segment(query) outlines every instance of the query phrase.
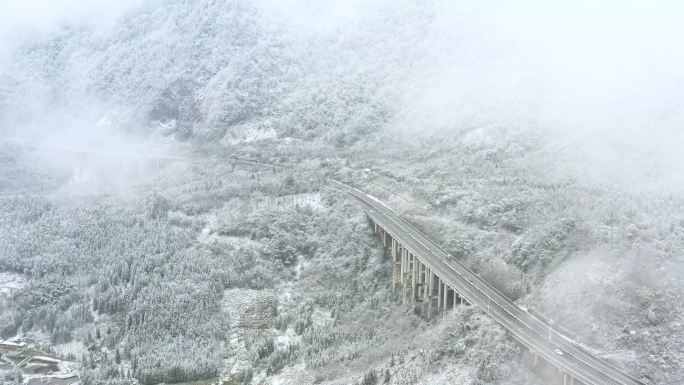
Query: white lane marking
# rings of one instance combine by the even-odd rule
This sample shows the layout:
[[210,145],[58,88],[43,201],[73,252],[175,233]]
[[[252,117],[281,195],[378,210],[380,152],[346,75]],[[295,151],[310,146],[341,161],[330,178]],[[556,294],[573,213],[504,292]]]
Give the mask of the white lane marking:
[[[449,266],[445,262],[443,258],[433,252],[431,248],[427,246],[408,231],[407,231],[405,227],[398,223],[389,215],[385,213],[382,213],[382,210],[379,210],[383,216],[384,216],[397,227],[412,238],[419,244],[433,255],[438,260],[447,266],[449,269],[458,273],[458,275],[462,275],[459,271]],[[494,300],[493,302],[503,310],[510,315],[511,318],[516,320],[525,326],[536,334],[538,333],[537,329],[531,327],[516,316],[506,309],[506,307],[499,304]],[[493,300],[489,296],[480,289],[471,281],[465,278],[466,281],[490,301]],[[395,232],[385,229],[392,235],[397,238],[393,233]],[[589,364],[578,358],[581,361],[587,366],[592,367]],[[513,304],[513,307],[522,310],[517,305]],[[474,295],[468,289],[469,295]],[[372,203],[365,203],[372,207]],[[365,201],[365,199],[358,197],[363,201]],[[471,298],[470,302],[475,303]],[[412,252],[417,255],[414,250]],[[477,298],[477,296],[473,296],[473,298]],[[487,283],[486,280],[482,282]],[[481,306],[478,307],[482,308]]]

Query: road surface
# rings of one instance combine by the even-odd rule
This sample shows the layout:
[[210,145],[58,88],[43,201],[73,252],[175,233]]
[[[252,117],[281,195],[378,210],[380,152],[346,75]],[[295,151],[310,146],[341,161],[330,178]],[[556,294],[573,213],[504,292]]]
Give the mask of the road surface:
[[593,355],[573,341],[514,303],[456,259],[447,257],[448,253],[400,217],[391,209],[375,198],[358,189],[337,181],[332,181],[360,201],[369,217],[433,271],[446,284],[455,290],[470,303],[479,307],[505,328],[518,341],[568,375],[566,379],[568,384],[577,380],[583,383],[600,385],[605,384],[643,385],[645,384],[607,362]]

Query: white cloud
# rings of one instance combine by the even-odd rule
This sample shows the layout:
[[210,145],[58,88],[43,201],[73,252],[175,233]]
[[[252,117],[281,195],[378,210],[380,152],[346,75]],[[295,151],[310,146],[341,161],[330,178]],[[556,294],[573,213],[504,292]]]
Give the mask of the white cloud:
[[134,7],[143,4],[146,0],[99,0],[95,1],[83,0],[2,0],[0,4],[0,57],[5,56],[26,40],[49,36],[65,26],[77,26],[84,25],[100,28],[110,28],[120,16]]
[[616,1],[610,0],[546,1],[526,0],[514,2],[488,1],[477,4],[444,0],[436,6],[434,20],[425,39],[425,55],[396,92],[402,96],[397,125],[420,132],[429,129],[445,131],[488,125],[515,127],[535,126],[557,135],[561,142],[583,159],[583,167],[620,178],[634,171],[661,180],[680,178],[684,157],[678,149],[684,142],[684,51],[682,47],[684,3],[673,1]]
[[[243,0],[248,4],[258,6],[263,23],[285,33],[293,57],[303,57],[322,73],[345,76],[366,70],[371,75],[358,77],[366,80],[377,74],[380,93],[397,113],[394,124],[403,131],[451,131],[469,127],[504,126],[535,126],[559,135],[559,141],[586,160],[584,167],[597,169],[614,162],[616,170],[603,170],[619,176],[632,167],[660,179],[682,179],[679,170],[684,161],[680,148],[684,143],[684,50],[679,40],[684,34],[684,2],[669,0],[638,1],[630,0],[522,0],[518,1],[410,0]],[[29,36],[47,36],[65,25],[111,26],[123,13],[150,0],[8,0],[0,1],[0,55]]]

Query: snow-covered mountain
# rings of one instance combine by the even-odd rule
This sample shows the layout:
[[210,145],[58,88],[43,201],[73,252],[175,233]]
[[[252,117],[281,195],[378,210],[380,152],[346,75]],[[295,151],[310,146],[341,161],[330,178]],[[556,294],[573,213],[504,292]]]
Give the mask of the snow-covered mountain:
[[[38,353],[52,355],[87,384],[152,384],[191,381],[230,384],[534,384],[541,380],[525,352],[493,321],[472,307],[463,307],[429,323],[389,294],[389,261],[376,242],[359,207],[324,181],[330,176],[352,182],[384,200],[455,256],[521,305],[541,311],[597,354],[648,383],[680,384],[683,373],[684,210],[682,200],[684,58],[678,50],[678,19],[659,7],[582,0],[576,4],[401,0],[128,0],[121,6],[91,6],[78,17],[69,9],[79,1],[65,1],[61,17],[36,31],[22,30],[0,54],[0,337],[30,343]],[[107,156],[142,142],[168,159],[110,160]],[[44,149],[55,143],[76,147],[78,155],[55,155]],[[16,382],[17,372],[5,369],[0,356],[0,384]],[[183,154],[172,153],[159,143],[184,142]],[[25,151],[15,141],[42,144]],[[57,13],[59,6],[42,4],[47,13]],[[90,145],[101,154],[86,154]]]
[[[117,27],[99,31],[91,27],[67,28],[56,37],[22,47],[13,57],[0,102],[5,129],[30,123],[45,127],[58,116],[67,121],[71,119],[93,124],[105,115],[123,130],[140,130],[203,140],[234,140],[272,135],[305,138],[325,136],[343,141],[354,139],[354,133],[364,134],[376,130],[388,119],[391,102],[380,90],[403,67],[410,65],[410,55],[396,48],[412,46],[400,35],[414,32],[399,25],[408,22],[424,28],[426,16],[402,5],[400,10],[386,14],[375,12],[346,21],[332,20],[333,25],[301,26],[263,5],[238,0],[202,1],[152,1],[123,17]],[[297,17],[316,18],[315,11],[301,7],[312,14]],[[410,20],[399,20],[408,14]]]

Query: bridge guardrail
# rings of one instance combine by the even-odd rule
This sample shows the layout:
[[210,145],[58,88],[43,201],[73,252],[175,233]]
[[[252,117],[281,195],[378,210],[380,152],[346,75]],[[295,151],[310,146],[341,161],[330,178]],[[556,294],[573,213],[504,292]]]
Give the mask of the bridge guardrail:
[[[466,277],[457,269],[453,267],[439,255],[434,252],[432,247],[443,254],[448,255],[440,246],[431,241],[405,220],[394,213],[393,210],[377,199],[369,200],[373,197],[350,185],[328,178],[329,180],[342,187],[368,206],[377,210],[376,204],[388,211],[391,215],[380,212],[399,229],[411,238],[418,244],[426,250],[448,269],[455,272],[491,304],[492,303],[511,318],[522,325],[546,343],[545,335],[560,337],[564,341],[572,348],[591,359],[590,363],[583,357],[572,355],[576,360],[589,368],[593,368],[597,365],[616,376],[636,384],[643,384],[642,382],[614,367],[600,358],[593,355],[554,328],[519,306],[486,281],[480,277],[461,262],[456,259],[455,264],[494,294],[498,300],[503,300],[506,306],[499,303]],[[604,382],[582,371],[574,365],[568,366],[566,362],[553,355],[542,354],[541,350],[549,350],[546,345],[539,346],[537,343],[537,352],[558,366],[563,367],[577,378],[581,380],[599,384]],[[537,320],[537,325],[542,325],[542,330],[532,327],[522,320],[508,308],[514,308],[515,311]],[[481,305],[479,307],[499,323],[504,324],[496,312],[491,312],[489,306],[485,307]],[[436,267],[426,263],[436,274],[440,279],[451,281],[438,273]],[[412,234],[413,231],[429,241],[430,247]],[[469,295],[478,298],[465,286],[451,282],[454,287],[458,286],[467,290]],[[616,381],[616,379],[600,371],[598,373],[611,381]],[[384,228],[394,239],[401,239],[402,237]],[[415,256],[419,255],[415,249],[408,248]],[[399,223],[391,217],[396,216],[401,223]],[[510,324],[507,330],[513,333]],[[471,304],[479,302],[470,299]],[[551,347],[560,348],[555,343]],[[517,334],[516,339],[524,338]],[[544,332],[544,336],[540,335],[540,331]],[[528,346],[533,344],[528,341]],[[563,345],[565,349],[569,346]]]

